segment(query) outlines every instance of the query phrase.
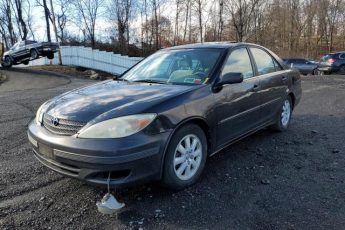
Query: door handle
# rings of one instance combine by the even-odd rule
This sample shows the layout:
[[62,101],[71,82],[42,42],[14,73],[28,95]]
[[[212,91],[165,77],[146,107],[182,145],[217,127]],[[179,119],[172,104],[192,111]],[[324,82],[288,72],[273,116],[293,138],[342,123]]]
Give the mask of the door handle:
[[287,80],[287,77],[286,76],[282,76],[282,80],[285,81]]
[[259,85],[258,84],[254,84],[252,90],[253,91],[257,91],[259,89]]

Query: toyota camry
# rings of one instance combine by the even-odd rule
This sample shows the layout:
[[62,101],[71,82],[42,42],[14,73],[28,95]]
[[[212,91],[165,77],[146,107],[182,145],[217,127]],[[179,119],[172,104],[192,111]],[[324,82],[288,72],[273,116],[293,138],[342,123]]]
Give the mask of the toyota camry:
[[288,68],[278,56],[271,51],[259,45],[244,43],[222,42],[184,45],[160,50],[143,60],[119,77],[70,91],[47,101],[39,107],[35,119],[29,124],[28,137],[33,148],[34,156],[44,165],[57,172],[92,184],[118,186],[125,186],[152,180],[159,180],[166,186],[175,189],[182,189],[195,183],[201,175],[208,157],[212,156],[229,145],[263,128],[269,127],[279,131],[285,131],[289,126],[293,110],[301,99],[301,80],[298,71]]

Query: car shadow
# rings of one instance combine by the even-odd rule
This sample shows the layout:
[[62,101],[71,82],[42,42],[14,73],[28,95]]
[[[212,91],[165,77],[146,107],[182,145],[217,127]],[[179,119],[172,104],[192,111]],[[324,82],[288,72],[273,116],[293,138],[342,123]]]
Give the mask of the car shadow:
[[[322,164],[330,164],[329,156],[334,157],[333,148],[339,148],[341,135],[345,136],[345,128],[341,133],[335,134],[331,132],[333,128],[343,124],[344,117],[329,116],[325,117],[314,115],[295,115],[288,131],[281,133],[266,129],[258,132],[230,146],[214,156],[208,159],[204,172],[200,180],[192,187],[179,191],[173,191],[160,186],[158,182],[151,183],[131,188],[112,190],[118,199],[126,203],[126,207],[117,215],[117,221],[132,228],[167,228],[178,229],[183,228],[202,229],[223,229],[227,226],[246,228],[267,229],[289,224],[284,222],[291,218],[302,222],[304,213],[294,209],[301,208],[314,210],[317,217],[323,213],[317,210],[319,203],[311,203],[317,196],[330,196],[316,187],[323,183],[327,183],[324,173],[328,172]],[[104,194],[107,190],[92,188],[99,194]],[[309,188],[315,189],[315,194],[309,195]],[[316,124],[320,124],[321,119],[325,124],[317,126],[318,130],[314,128]],[[295,210],[295,213],[286,213],[286,210]],[[315,177],[315,173],[320,173],[318,181]],[[305,201],[300,202],[301,197],[307,197]]]

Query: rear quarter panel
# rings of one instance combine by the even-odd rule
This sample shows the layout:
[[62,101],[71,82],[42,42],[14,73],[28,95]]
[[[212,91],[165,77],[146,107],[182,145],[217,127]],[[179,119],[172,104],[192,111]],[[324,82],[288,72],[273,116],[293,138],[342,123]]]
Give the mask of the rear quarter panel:
[[290,70],[289,73],[289,81],[288,92],[289,94],[292,93],[294,97],[294,107],[298,105],[301,99],[302,95],[301,77],[299,72],[294,70]]

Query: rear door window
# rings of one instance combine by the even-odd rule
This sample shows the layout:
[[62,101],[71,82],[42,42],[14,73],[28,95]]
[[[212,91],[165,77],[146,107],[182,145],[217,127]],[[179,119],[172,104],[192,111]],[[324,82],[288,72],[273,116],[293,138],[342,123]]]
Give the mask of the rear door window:
[[262,75],[274,72],[276,72],[276,66],[275,66],[273,58],[265,51],[261,49],[257,48],[250,48],[250,50],[254,58],[258,71],[259,75]]
[[239,48],[233,51],[232,51],[226,62],[226,63],[222,71],[222,76],[227,73],[234,72],[238,73],[242,73],[244,78],[249,78],[254,76],[252,75],[254,75],[252,66],[248,52],[246,48]]

